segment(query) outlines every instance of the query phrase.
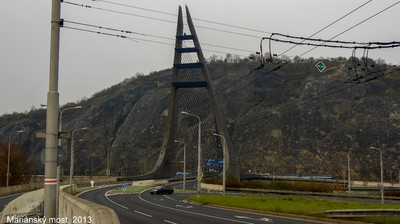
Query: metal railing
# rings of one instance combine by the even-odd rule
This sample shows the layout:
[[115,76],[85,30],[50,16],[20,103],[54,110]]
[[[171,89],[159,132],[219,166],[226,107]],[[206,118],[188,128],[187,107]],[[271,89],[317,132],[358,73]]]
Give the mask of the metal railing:
[[332,210],[320,212],[325,214],[330,218],[350,218],[371,217],[400,217],[400,209],[354,209],[350,210]]

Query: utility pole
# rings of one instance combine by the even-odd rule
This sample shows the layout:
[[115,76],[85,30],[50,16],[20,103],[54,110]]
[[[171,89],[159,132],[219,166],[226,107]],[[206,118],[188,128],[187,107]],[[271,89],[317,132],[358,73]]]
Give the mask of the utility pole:
[[60,12],[61,4],[60,0],[52,0],[51,32],[50,60],[49,81],[49,90],[47,96],[47,106],[46,129],[45,167],[44,194],[44,216],[47,218],[46,221],[52,218],[56,218],[56,207],[57,179],[57,161],[58,139],[59,132],[58,127],[59,104],[58,81],[59,59],[59,51],[60,23],[61,25]]
[[186,143],[181,141],[175,140],[176,143],[182,143],[184,147],[183,164],[183,186],[182,188],[184,192],[186,188],[186,186],[185,188],[186,184]]
[[372,147],[372,146],[369,148],[379,150],[380,154],[380,170],[381,182],[380,186],[381,200],[381,204],[384,204],[384,191],[383,174],[383,153],[381,149],[380,148]]
[[226,154],[226,144],[225,137],[222,135],[218,135],[220,134],[213,133],[214,136],[216,136],[220,137],[223,141],[222,145],[223,153],[223,195],[226,195],[226,163],[225,165],[226,159],[225,160]]
[[350,197],[351,193],[351,176],[350,161],[350,151],[353,149],[351,148],[350,148],[347,156],[348,162],[348,194]]

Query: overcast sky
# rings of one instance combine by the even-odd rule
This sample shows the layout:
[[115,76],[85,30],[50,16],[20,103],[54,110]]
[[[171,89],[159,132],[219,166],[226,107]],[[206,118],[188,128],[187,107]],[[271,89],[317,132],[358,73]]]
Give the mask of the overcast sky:
[[[117,33],[132,38],[126,39],[63,28],[61,29],[59,82],[60,104],[75,102],[131,77],[140,72],[146,75],[150,72],[172,67],[173,59],[173,47],[178,9],[179,5],[188,5],[206,58],[214,54],[225,57],[226,53],[237,54],[245,57],[252,52],[259,51],[261,37],[268,36],[273,32],[308,37],[362,5],[364,6],[315,36],[315,38],[329,39],[354,26],[355,27],[334,39],[339,40],[363,42],[377,41],[381,42],[400,41],[400,30],[398,26],[400,19],[400,3],[356,26],[355,25],[398,2],[397,0],[253,0],[114,0],[102,1],[80,0],[64,0],[61,11],[61,16],[64,20],[135,32],[131,34]],[[0,115],[7,113],[22,112],[46,103],[49,81],[49,65],[51,0],[0,0],[0,74],[1,78],[0,99]],[[380,58],[391,64],[400,65],[400,48],[370,51],[369,56],[374,59]],[[343,56],[347,58],[352,55],[352,50],[338,50],[319,48],[303,56],[307,57],[332,57]],[[280,54],[292,46],[287,44],[273,43],[271,52]],[[297,47],[284,54],[291,57],[302,54],[311,48]],[[97,30],[89,27],[65,23],[69,27]],[[92,6],[92,8],[76,6],[68,3],[75,3]],[[362,51],[357,51],[357,56],[362,57]],[[108,34],[111,30],[98,30]],[[228,24],[233,26],[225,26],[221,24]]]

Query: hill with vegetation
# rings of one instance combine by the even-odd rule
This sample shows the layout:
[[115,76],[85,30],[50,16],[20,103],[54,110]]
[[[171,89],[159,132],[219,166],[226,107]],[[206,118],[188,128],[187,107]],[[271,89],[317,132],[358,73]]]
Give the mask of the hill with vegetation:
[[[369,148],[373,146],[384,150],[385,181],[398,179],[399,156],[400,98],[400,77],[399,67],[385,64],[381,59],[377,61],[339,58],[321,59],[327,67],[322,73],[315,68],[317,60],[296,58],[287,64],[267,65],[261,69],[258,62],[245,59],[227,57],[223,60],[213,57],[208,60],[208,69],[217,94],[217,101],[225,119],[236,151],[241,172],[317,174],[333,174],[342,180],[347,168],[347,156],[351,147],[350,157],[353,179],[364,180],[379,180],[379,153]],[[80,105],[83,109],[71,110],[63,114],[63,130],[68,131],[84,127],[89,129],[75,133],[76,173],[82,175],[105,174],[107,154],[110,154],[112,175],[136,175],[145,173],[152,169],[159,155],[165,128],[166,118],[165,114],[169,99],[171,68],[146,75],[138,73],[134,76],[80,101],[63,105],[60,109]],[[30,160],[35,163],[32,173],[43,174],[44,167],[40,162],[40,152],[45,146],[44,140],[35,138],[35,132],[45,130],[45,108],[34,108],[24,113],[6,114],[0,117],[0,142],[7,142],[11,131],[25,129],[13,140],[23,145]],[[63,165],[68,174],[68,141],[63,141],[63,148],[67,150]],[[196,161],[196,152],[188,152],[189,161]],[[189,142],[191,149],[196,142]],[[194,162],[189,168],[195,170]],[[199,96],[205,100],[207,96]]]

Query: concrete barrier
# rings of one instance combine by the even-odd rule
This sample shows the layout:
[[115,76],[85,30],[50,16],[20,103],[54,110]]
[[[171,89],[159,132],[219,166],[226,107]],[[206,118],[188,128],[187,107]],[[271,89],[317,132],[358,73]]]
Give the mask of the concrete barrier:
[[[79,185],[89,185],[91,180],[92,180],[95,182],[95,186],[97,184],[108,183],[112,183],[117,182],[117,177],[96,176],[91,176],[93,177],[87,176],[74,176],[73,179],[73,183]],[[62,184],[60,185],[69,185],[69,176],[65,175],[67,176],[64,176],[64,181],[60,183]]]
[[201,186],[200,184],[201,189],[209,190],[210,192],[210,190],[213,191],[223,191],[223,186],[221,185],[209,184],[201,183]]
[[28,214],[34,212],[40,212],[44,198],[44,190],[43,188],[38,190],[26,193],[10,202],[4,209],[2,212],[1,221],[1,223],[5,223],[8,215],[11,218],[13,216],[16,218],[24,217]]
[[[112,209],[71,195],[76,193],[76,184],[71,186],[67,185],[61,187],[59,198],[59,217],[51,222],[56,223],[94,223],[99,224],[103,223],[118,224],[120,223],[117,215]],[[44,195],[43,183],[35,183],[33,184],[20,185],[5,187],[0,189],[2,196],[14,194],[28,191],[32,191],[22,195],[12,201],[5,207],[0,215],[1,223],[5,223],[7,220],[7,216],[14,216],[14,218],[21,218],[41,212],[43,207]],[[73,179],[80,184],[89,184],[92,179],[96,184],[116,182],[116,177],[78,177]],[[42,187],[42,188],[33,192],[32,190]],[[61,184],[66,184],[66,182],[61,182]]]
[[37,190],[41,188],[43,188],[44,185],[43,182],[41,183],[33,183],[29,184],[17,185],[6,187],[1,187],[0,190],[0,197],[26,192]]
[[88,223],[105,224],[119,224],[120,222],[116,213],[110,208],[83,199],[70,194],[74,194],[76,190],[76,184],[71,186],[65,186],[60,190],[59,201],[59,223],[77,223],[84,224]]
[[[380,182],[376,182],[360,181],[351,181],[352,187],[366,187],[366,188],[370,187],[374,187],[379,188],[381,183]],[[396,183],[384,183],[384,188],[396,187],[400,187],[400,184]]]
[[[0,187],[0,197],[21,193],[28,192],[40,189],[44,187],[43,181],[39,183],[33,183],[20,185],[16,185],[7,187]],[[97,184],[108,183],[112,183],[117,182],[117,177],[94,176],[93,177],[85,176],[75,176],[77,177],[73,177],[74,181],[74,184],[81,185],[89,185],[91,180],[95,181],[95,185]],[[69,185],[69,177],[65,176],[64,177],[64,181],[59,183],[61,184],[59,185]]]
[[168,180],[144,180],[140,181],[134,181],[132,182],[132,186],[150,186],[165,185],[169,183]]

